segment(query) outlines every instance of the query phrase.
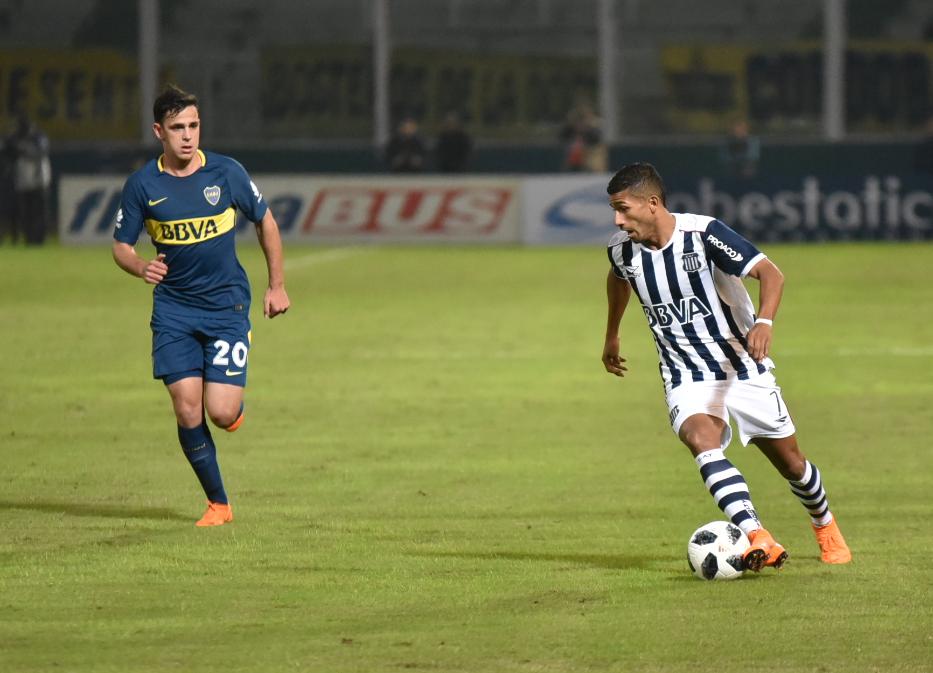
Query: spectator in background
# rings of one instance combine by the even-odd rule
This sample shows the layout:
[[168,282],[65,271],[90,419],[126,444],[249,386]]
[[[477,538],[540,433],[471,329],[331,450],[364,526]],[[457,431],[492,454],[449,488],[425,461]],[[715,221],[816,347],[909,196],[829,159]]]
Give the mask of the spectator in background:
[[743,119],[735,121],[721,149],[721,159],[726,169],[732,176],[745,179],[756,177],[760,155],[760,142],[758,138],[750,134],[748,122]]
[[926,175],[933,175],[933,115],[931,115],[926,123],[925,134],[923,138],[916,148],[914,154],[914,171],[919,174]]
[[438,171],[446,173],[457,173],[465,171],[472,151],[472,139],[462,125],[459,115],[454,111],[450,111],[446,116],[441,130],[438,136],[435,151]]
[[43,243],[47,234],[48,208],[48,194],[51,183],[51,165],[49,155],[49,142],[45,134],[23,113],[19,118],[15,132],[7,139],[6,150],[12,161],[12,173],[14,194],[13,235],[14,243],[20,233],[24,235],[26,243],[30,245],[38,245]]
[[424,169],[426,153],[425,145],[420,135],[417,121],[410,116],[403,119],[388,144],[386,150],[386,161],[389,170],[393,172],[418,172]]
[[0,243],[2,243],[9,233],[11,242],[15,244],[18,240],[18,232],[14,225],[14,211],[15,199],[13,185],[13,164],[12,149],[9,144],[7,137],[0,137]]
[[566,146],[564,161],[564,170],[578,172],[606,172],[608,165],[608,151],[602,140],[601,121],[595,114],[589,104],[581,103],[573,108],[568,114],[566,121],[561,130],[560,137]]

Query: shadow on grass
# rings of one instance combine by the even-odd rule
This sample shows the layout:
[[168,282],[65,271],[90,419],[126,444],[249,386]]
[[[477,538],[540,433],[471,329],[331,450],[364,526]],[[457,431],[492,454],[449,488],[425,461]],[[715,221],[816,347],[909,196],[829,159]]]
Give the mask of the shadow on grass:
[[57,514],[64,514],[81,517],[127,518],[134,519],[171,520],[187,521],[192,518],[165,507],[153,507],[118,505],[110,505],[98,503],[75,503],[60,501],[14,501],[0,499],[0,511],[9,510],[24,510]]
[[[557,554],[514,552],[444,552],[426,553],[416,552],[408,555],[430,557],[450,557],[467,559],[560,562],[616,570],[644,570],[648,569],[665,570],[664,566],[677,558],[673,556],[621,555],[595,554]],[[684,563],[684,572],[674,574],[668,578],[671,582],[686,583],[697,583],[697,579]],[[761,579],[758,573],[747,572],[740,581],[753,581]]]
[[519,552],[507,552],[417,552],[410,555],[430,557],[449,557],[484,560],[503,560],[556,562],[590,566],[611,569],[646,569],[670,560],[654,556],[640,555],[580,554],[558,554]]

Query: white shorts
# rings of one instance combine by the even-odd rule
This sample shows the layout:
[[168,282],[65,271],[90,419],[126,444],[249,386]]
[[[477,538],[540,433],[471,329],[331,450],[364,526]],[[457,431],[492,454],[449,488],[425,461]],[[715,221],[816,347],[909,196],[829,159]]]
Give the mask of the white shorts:
[[684,383],[670,391],[667,395],[670,422],[674,433],[679,435],[679,429],[686,419],[695,414],[707,414],[721,419],[727,424],[723,433],[721,447],[724,451],[733,438],[729,418],[734,419],[742,444],[746,445],[755,437],[782,438],[795,434],[796,430],[773,374],[770,371],[746,380],[732,379],[725,381],[705,381]]

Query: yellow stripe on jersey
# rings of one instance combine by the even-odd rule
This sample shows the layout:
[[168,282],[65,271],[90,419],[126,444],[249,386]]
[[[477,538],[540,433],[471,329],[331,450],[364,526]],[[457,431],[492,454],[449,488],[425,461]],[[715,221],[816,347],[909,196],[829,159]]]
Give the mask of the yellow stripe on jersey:
[[234,229],[236,221],[235,209],[231,207],[220,213],[210,217],[163,222],[153,219],[146,219],[145,223],[148,231],[154,242],[169,245],[186,245],[198,243],[224,234]]

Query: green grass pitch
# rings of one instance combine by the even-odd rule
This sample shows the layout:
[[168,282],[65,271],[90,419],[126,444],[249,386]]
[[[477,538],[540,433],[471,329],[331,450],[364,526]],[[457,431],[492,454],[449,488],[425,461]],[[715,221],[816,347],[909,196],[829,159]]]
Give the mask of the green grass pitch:
[[[606,262],[602,248],[289,248],[288,287],[294,308],[271,322],[254,307],[246,424],[235,435],[214,432],[236,521],[207,531],[192,526],[204,507],[200,489],[181,454],[167,395],[149,373],[149,288],[117,270],[106,249],[0,249],[0,465],[0,669],[6,673],[61,671],[317,671],[328,673],[415,670],[478,672],[596,671],[930,671],[933,667],[931,480],[933,420],[933,246],[869,245],[767,246],[788,278],[772,351],[803,449],[822,470],[830,500],[855,556],[849,567],[821,565],[805,512],[761,454],[734,443],[728,455],[744,470],[763,521],[791,553],[786,568],[727,583],[703,583],[689,573],[685,558],[687,537],[700,524],[720,517],[687,452],[669,431],[652,341],[636,304],[623,323],[623,347],[631,374],[621,382],[601,370]],[[257,297],[265,280],[263,259],[256,246],[240,248]]]

